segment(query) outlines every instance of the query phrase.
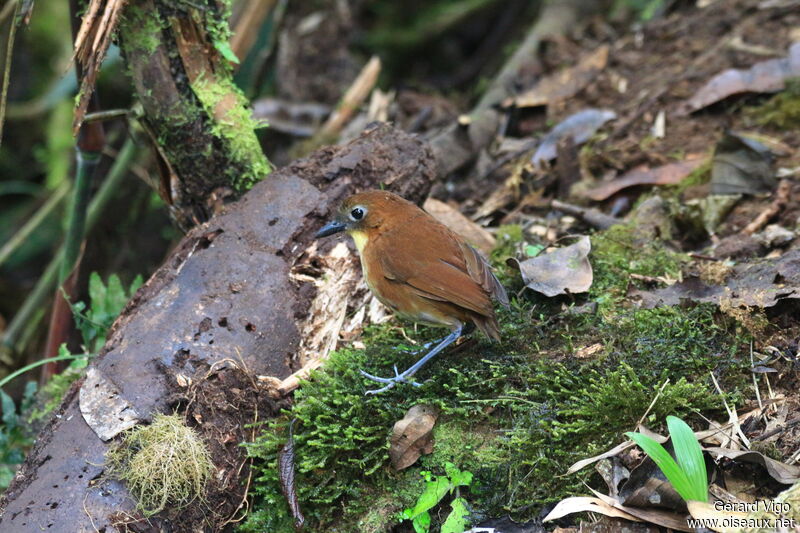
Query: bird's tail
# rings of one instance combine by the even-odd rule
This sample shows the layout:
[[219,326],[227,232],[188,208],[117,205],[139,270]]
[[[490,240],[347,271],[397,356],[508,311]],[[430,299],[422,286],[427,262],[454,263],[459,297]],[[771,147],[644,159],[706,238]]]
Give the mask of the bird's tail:
[[479,316],[473,317],[473,321],[479,330],[485,334],[488,337],[497,341],[501,341],[499,325],[496,318],[493,314],[490,316]]

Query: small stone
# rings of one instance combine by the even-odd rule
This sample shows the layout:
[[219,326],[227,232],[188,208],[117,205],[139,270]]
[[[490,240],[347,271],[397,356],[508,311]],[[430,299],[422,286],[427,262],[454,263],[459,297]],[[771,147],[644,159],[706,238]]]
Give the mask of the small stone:
[[787,244],[795,238],[795,233],[783,227],[776,224],[770,224],[763,231],[753,235],[755,239],[768,248],[779,247]]

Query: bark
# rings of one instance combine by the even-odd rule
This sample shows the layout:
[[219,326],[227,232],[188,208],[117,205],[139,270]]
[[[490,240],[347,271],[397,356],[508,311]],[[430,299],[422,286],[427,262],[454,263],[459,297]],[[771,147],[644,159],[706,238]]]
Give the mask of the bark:
[[125,8],[119,27],[119,41],[144,115],[142,120],[160,156],[161,180],[159,191],[171,207],[177,221],[184,229],[206,220],[221,207],[223,199],[236,196],[264,177],[271,169],[260,147],[245,99],[233,83],[231,66],[214,44],[227,41],[226,23],[220,5],[214,1],[198,2],[206,7],[202,11],[188,3],[179,8],[165,0],[132,0]]
[[[313,283],[291,275],[298,268],[309,271],[314,232],[346,196],[358,189],[382,186],[421,203],[436,173],[430,152],[420,141],[387,126],[379,126],[344,147],[328,147],[271,175],[217,216],[190,231],[161,268],[145,284],[116,321],[101,355],[91,364],[86,379],[75,384],[48,426],[40,433],[37,442],[5,496],[0,524],[1,531],[94,531],[136,521],[136,531],[156,531],[170,520],[173,531],[198,531],[210,523],[217,531],[236,510],[248,472],[239,441],[254,404],[262,419],[277,413],[282,404],[267,387],[256,382],[239,384],[245,376],[264,375],[281,381],[304,363],[295,358],[313,305],[316,290]],[[140,522],[127,491],[119,482],[102,478],[104,454],[108,446],[94,431],[109,439],[120,429],[179,407],[211,446],[217,468],[222,471],[210,489],[212,510],[195,506]],[[255,396],[234,396],[246,388]],[[213,494],[225,496],[214,502]]]

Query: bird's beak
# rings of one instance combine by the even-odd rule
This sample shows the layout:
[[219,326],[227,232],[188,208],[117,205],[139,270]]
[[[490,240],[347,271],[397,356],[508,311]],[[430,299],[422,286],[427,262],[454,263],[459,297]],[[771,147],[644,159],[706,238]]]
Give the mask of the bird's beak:
[[346,229],[346,224],[336,221],[332,221],[324,226],[315,234],[315,238],[319,238],[329,236],[342,231]]

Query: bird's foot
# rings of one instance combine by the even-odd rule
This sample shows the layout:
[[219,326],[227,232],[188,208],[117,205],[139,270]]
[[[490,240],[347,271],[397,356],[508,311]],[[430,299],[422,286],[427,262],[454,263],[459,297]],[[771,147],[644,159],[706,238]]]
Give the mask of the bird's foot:
[[396,364],[394,367],[395,376],[391,378],[382,378],[368,373],[363,370],[359,370],[364,377],[377,382],[386,384],[385,386],[378,389],[369,390],[364,394],[368,395],[379,394],[389,390],[399,383],[408,383],[416,387],[422,386],[421,384],[408,379],[411,375],[408,370],[402,373],[398,373]]

